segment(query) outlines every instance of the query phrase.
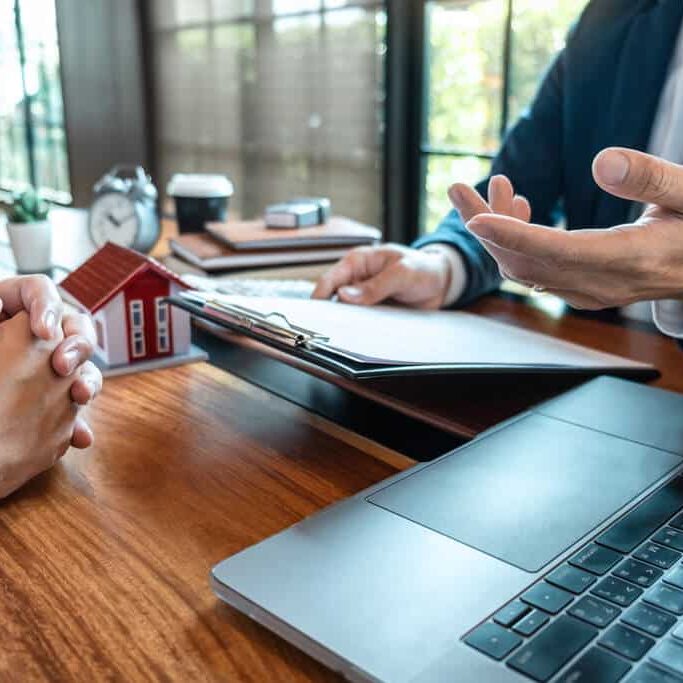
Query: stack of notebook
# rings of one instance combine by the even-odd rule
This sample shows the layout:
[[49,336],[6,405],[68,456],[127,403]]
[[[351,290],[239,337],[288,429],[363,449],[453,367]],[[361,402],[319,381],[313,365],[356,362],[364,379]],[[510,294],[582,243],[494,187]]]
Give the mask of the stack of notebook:
[[379,230],[342,217],[333,217],[324,225],[301,228],[272,230],[266,227],[262,220],[243,222],[208,223],[203,233],[181,235],[170,240],[170,247],[175,256],[203,271],[210,272],[238,269],[330,262],[337,260],[353,247],[377,243],[382,236]]

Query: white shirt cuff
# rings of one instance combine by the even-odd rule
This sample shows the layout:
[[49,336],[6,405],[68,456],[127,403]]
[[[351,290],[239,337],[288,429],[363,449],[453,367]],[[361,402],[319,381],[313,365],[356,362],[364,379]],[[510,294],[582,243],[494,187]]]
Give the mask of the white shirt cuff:
[[683,338],[683,300],[674,299],[668,300],[660,300],[652,302],[652,306],[653,318],[656,325],[664,334],[676,338]]
[[447,258],[450,270],[450,284],[448,290],[442,303],[442,307],[450,307],[459,299],[465,290],[467,275],[464,260],[462,256],[458,250],[443,243],[433,243],[424,246],[421,250],[441,253]]

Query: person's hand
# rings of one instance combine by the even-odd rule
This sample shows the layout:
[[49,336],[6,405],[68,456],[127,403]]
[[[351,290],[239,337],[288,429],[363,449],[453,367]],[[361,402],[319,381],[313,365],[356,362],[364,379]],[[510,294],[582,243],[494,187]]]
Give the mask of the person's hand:
[[375,247],[359,247],[351,251],[320,278],[312,295],[315,299],[327,299],[336,294],[339,300],[345,303],[365,305],[373,305],[389,299],[412,307],[426,309],[438,309],[443,303],[450,284],[451,270],[449,260],[445,254],[424,250],[418,250],[395,244],[388,244]]
[[[62,302],[54,284],[48,277],[38,275],[12,278],[0,282],[0,321],[5,321],[21,312],[26,312],[29,316],[31,332],[39,339],[51,341],[59,337],[62,341],[52,353],[52,365],[55,372],[61,377],[72,377],[71,394],[73,401],[82,406],[94,399],[101,389],[102,379],[100,371],[88,360],[94,351],[95,335],[92,323],[88,317],[80,314],[65,314]],[[76,420],[72,444],[76,448],[87,448],[93,441],[92,431],[83,419]]]
[[493,214],[477,214],[466,225],[497,262],[502,274],[515,280],[561,297],[576,308],[595,309],[625,305],[636,301],[683,297],[683,167],[640,152],[621,148],[608,148],[597,155],[593,165],[594,178],[600,187],[616,196],[650,205],[636,223],[617,226],[606,230],[584,229],[570,232],[527,223],[516,218]]
[[513,186],[509,179],[503,175],[496,175],[491,177],[488,187],[488,204],[475,189],[468,185],[461,183],[455,183],[448,190],[449,197],[454,206],[459,212],[464,222],[467,223],[479,214],[489,214],[493,213],[516,218],[524,222],[529,222],[531,215],[531,207],[528,201],[524,196],[515,194]]
[[70,391],[72,379],[57,377],[51,365],[51,356],[64,335],[58,328],[51,340],[36,339],[29,321],[29,314],[21,311],[0,325],[0,437],[0,497],[5,497],[36,475],[52,466],[68,450],[78,418],[78,406],[71,400]]

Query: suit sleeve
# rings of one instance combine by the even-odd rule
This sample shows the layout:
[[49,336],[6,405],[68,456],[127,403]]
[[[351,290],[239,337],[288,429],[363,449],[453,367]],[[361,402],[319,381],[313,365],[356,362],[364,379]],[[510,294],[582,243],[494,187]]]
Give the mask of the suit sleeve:
[[[563,87],[566,49],[570,48],[569,42],[567,48],[558,55],[545,76],[532,104],[510,131],[492,165],[491,175],[504,174],[510,178],[517,193],[526,196],[532,205],[532,222],[553,225],[559,216],[558,207],[562,184]],[[457,210],[452,210],[442,221],[435,232],[416,241],[413,246],[418,248],[437,243],[446,244],[458,250],[463,258],[467,276],[465,289],[455,305],[462,306],[495,289],[501,283],[497,265],[472,234],[467,230]],[[486,200],[488,178],[475,187]]]

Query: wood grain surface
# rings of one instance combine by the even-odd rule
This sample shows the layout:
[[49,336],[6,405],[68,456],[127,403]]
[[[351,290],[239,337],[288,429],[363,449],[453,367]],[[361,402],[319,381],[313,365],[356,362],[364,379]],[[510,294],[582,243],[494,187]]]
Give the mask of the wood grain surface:
[[6,501],[0,509],[0,573],[3,644],[0,650],[0,679],[67,681],[122,680],[319,681],[336,680],[334,675],[245,617],[218,602],[209,589],[208,572],[214,563],[377,481],[411,462],[205,364],[201,364],[111,380],[90,412],[98,443],[87,452],[70,452],[58,466]]

